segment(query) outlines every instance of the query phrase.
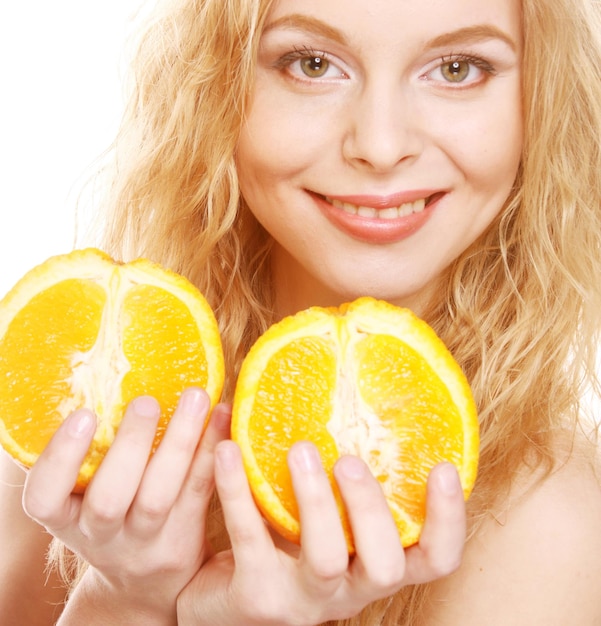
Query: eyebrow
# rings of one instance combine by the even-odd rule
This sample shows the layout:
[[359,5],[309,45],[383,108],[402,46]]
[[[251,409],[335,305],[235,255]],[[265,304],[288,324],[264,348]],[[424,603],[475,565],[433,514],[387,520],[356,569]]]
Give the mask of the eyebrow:
[[[461,28],[436,37],[427,42],[426,47],[431,48],[443,47],[462,42],[473,42],[491,39],[498,39],[506,43],[513,51],[517,51],[517,43],[507,34],[495,26],[487,24],[483,24]],[[327,38],[343,45],[347,45],[347,39],[341,31],[313,17],[301,14],[290,14],[277,19],[265,26],[263,33],[279,28],[303,31]]]
[[293,30],[300,30],[327,38],[343,45],[347,45],[347,39],[341,31],[317,19],[310,16],[299,14],[290,14],[275,20],[266,25],[263,31],[264,34],[277,28],[281,28]]
[[463,42],[464,43],[481,41],[491,39],[497,39],[506,43],[513,51],[517,51],[517,44],[507,33],[493,25],[485,24],[480,25],[475,25],[458,29],[449,33],[445,33],[430,40],[427,44],[427,48],[434,48],[443,47],[457,43]]

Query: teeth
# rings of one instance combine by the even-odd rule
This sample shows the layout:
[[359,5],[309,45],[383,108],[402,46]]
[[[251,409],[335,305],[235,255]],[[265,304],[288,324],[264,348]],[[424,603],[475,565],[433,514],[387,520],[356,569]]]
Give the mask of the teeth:
[[359,216],[373,218],[377,216],[377,212],[376,209],[368,207],[360,206],[359,206],[357,210],[357,213]]
[[393,219],[399,216],[399,209],[394,207],[391,208],[383,209],[379,212],[381,218],[384,219]]
[[342,208],[345,212],[352,214],[357,214],[358,212],[358,207],[349,203],[344,203],[337,201],[336,200],[337,204],[334,206],[338,206],[338,208]]
[[405,203],[397,207],[381,209],[376,209],[372,207],[360,206],[330,198],[326,196],[325,199],[335,207],[353,215],[358,215],[363,217],[374,218],[389,220],[398,218],[408,216],[414,213],[419,213],[423,211],[425,207],[425,199],[421,199],[411,203]]

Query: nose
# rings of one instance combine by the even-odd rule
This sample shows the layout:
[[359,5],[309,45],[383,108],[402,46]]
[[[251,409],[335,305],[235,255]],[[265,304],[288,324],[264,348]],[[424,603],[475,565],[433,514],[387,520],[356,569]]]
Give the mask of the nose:
[[413,104],[410,93],[405,92],[398,84],[374,84],[366,86],[347,111],[347,125],[342,148],[344,158],[356,166],[368,169],[376,173],[384,173],[395,168],[400,164],[412,160],[420,154],[423,149],[424,137],[420,117]]

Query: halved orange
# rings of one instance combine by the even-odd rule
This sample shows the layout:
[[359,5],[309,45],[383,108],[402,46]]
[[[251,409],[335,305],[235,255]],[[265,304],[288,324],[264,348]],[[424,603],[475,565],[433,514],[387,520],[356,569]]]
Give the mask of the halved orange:
[[286,461],[287,452],[297,440],[311,441],[316,445],[337,497],[350,551],[353,547],[351,528],[331,472],[339,456],[350,453],[363,458],[379,481],[396,522],[404,547],[418,541],[425,517],[426,478],[433,466],[446,460],[457,467],[466,499],[476,479],[479,449],[479,433],[476,407],[463,372],[431,327],[410,311],[370,298],[362,298],[338,308],[313,307],[276,323],[259,338],[244,360],[236,386],[233,410],[232,437],[240,446],[247,475],[258,506],[275,530],[291,541],[300,542],[299,516]]
[[207,390],[213,404],[219,400],[224,380],[224,364],[219,330],[211,308],[199,291],[186,279],[147,260],[140,259],[128,264],[117,263],[101,251],[89,248],[50,258],[26,274],[0,303],[0,445],[25,468],[34,463],[62,421],[75,409],[86,407],[96,412],[99,426],[78,478],[78,489],[84,489],[113,440],[127,404],[135,397],[146,394],[155,396],[161,405],[162,413],[155,441],[158,445],[183,389],[195,384]]

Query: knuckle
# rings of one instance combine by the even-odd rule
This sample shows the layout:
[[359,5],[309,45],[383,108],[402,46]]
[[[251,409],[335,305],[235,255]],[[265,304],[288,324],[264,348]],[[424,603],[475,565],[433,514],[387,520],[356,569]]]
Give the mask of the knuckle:
[[310,564],[310,572],[312,577],[316,579],[320,583],[325,583],[337,580],[345,574],[348,566],[348,556],[343,554],[329,558],[323,558]]
[[26,514],[33,519],[44,525],[49,526],[54,522],[57,513],[54,507],[49,505],[43,498],[38,497],[38,495],[25,490],[22,499],[22,505]]
[[136,514],[149,521],[161,520],[167,516],[171,508],[171,503],[162,500],[158,498],[153,499],[143,499],[135,503]]
[[173,436],[169,438],[164,438],[159,445],[169,445],[170,451],[175,455],[186,457],[191,457],[195,450],[198,442],[197,438],[193,437],[186,433],[182,433],[177,437]]
[[444,569],[443,576],[449,575],[458,570],[461,564],[462,560],[460,556],[456,555],[455,557],[449,559]]
[[442,578],[448,576],[458,569],[461,563],[461,557],[456,554],[449,554],[443,555],[430,552],[427,556],[426,560],[428,564],[429,571],[434,578]]
[[370,578],[374,586],[385,591],[398,589],[403,584],[405,575],[405,569],[404,564],[399,562],[400,563],[391,563],[387,566],[383,565],[379,567],[373,572],[371,573]]
[[85,517],[94,521],[94,524],[103,525],[111,525],[117,522],[123,518],[125,514],[123,507],[114,497],[89,494],[91,495],[85,499]]
[[212,495],[215,485],[214,479],[210,476],[207,476],[198,474],[196,475],[191,475],[188,480],[189,490],[196,496],[204,499],[205,498]]

